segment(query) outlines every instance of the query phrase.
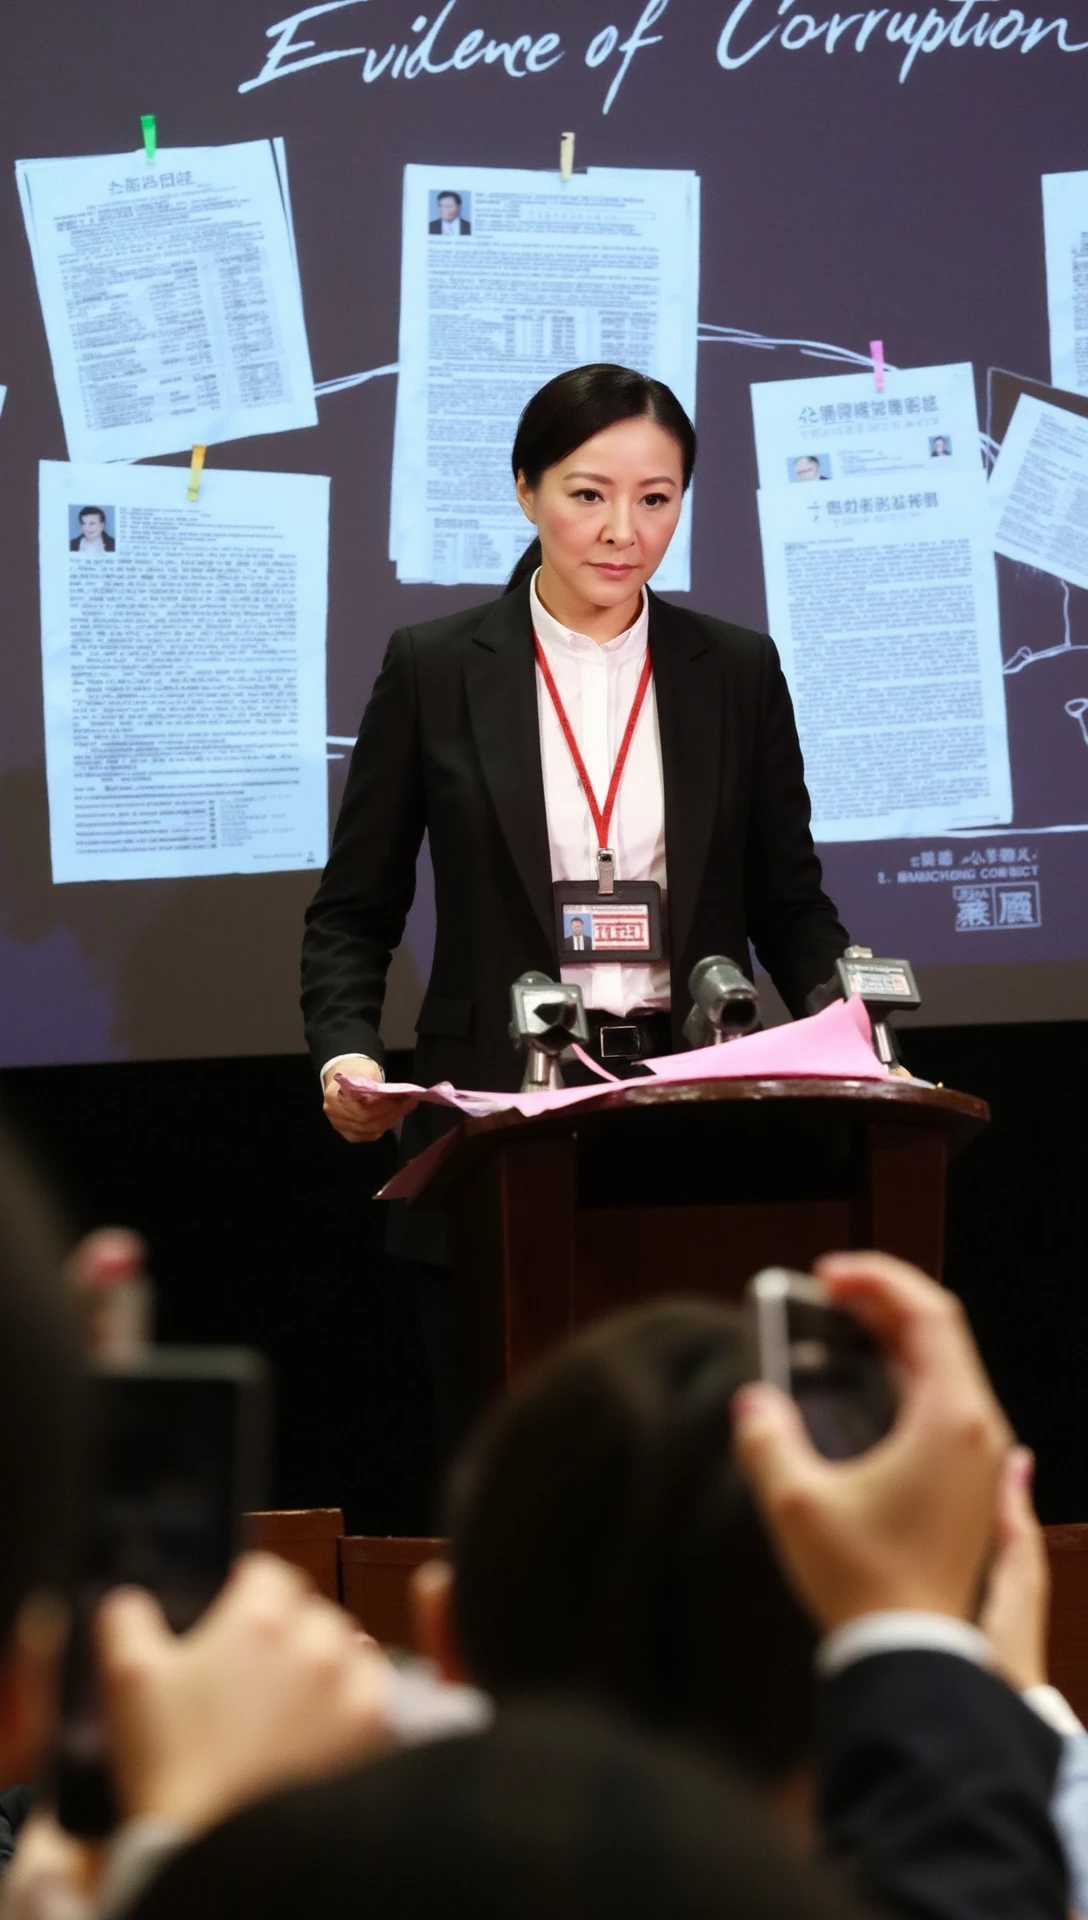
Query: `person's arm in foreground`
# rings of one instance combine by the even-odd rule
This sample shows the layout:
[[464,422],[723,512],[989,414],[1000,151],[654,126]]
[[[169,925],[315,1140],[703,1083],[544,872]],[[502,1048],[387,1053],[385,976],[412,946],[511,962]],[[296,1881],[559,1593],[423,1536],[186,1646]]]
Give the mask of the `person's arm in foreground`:
[[1088,1915],[1088,1734],[1067,1701],[1048,1681],[1047,1656],[1050,1596],[1050,1578],[1045,1539],[1034,1509],[1031,1490],[1034,1462],[1030,1451],[1021,1447],[1011,1453],[999,1491],[995,1519],[995,1548],[980,1614],[980,1624],[992,1644],[997,1666],[1029,1706],[1062,1737],[1062,1753],[1050,1809],[1065,1853],[1073,1909],[1080,1915]]
[[1065,1867],[1047,1808],[1061,1743],[987,1665],[993,1660],[988,1641],[971,1623],[991,1537],[996,1494],[1011,1438],[955,1298],[906,1264],[875,1252],[828,1256],[815,1267],[837,1301],[857,1314],[881,1340],[897,1376],[900,1402],[894,1426],[885,1440],[854,1460],[830,1463],[814,1451],[793,1401],[762,1384],[743,1390],[734,1403],[737,1451],[788,1576],[826,1637],[821,1647],[820,1815],[827,1852],[849,1865],[865,1894],[898,1913],[952,1920],[1065,1920]]

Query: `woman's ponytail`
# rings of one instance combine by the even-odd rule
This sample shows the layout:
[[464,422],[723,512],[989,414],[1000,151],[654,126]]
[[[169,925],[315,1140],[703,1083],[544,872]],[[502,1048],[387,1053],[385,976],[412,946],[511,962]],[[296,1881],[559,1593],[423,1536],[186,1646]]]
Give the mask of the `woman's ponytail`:
[[504,595],[513,592],[535,573],[542,561],[542,551],[539,537],[534,537],[516,563],[504,588]]

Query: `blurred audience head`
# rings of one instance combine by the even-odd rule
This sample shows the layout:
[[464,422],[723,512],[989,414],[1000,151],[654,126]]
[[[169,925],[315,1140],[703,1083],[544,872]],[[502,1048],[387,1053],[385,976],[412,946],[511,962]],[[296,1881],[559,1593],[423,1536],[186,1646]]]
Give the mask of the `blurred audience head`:
[[499,1700],[564,1693],[605,1703],[653,1730],[697,1743],[771,1781],[783,1778],[808,1758],[813,1632],[782,1578],[732,1456],[729,1410],[731,1395],[754,1371],[746,1322],[738,1312],[708,1302],[680,1300],[639,1308],[599,1323],[534,1372],[490,1416],[462,1453],[451,1481],[452,1596],[422,1589],[422,1612],[432,1616],[431,1650],[448,1634],[447,1668],[458,1668]]
[[68,1588],[79,1516],[79,1490],[83,1456],[81,1369],[73,1324],[60,1277],[61,1249],[55,1224],[34,1180],[8,1140],[0,1136],[0,1453],[4,1482],[3,1550],[0,1554],[0,1780],[27,1778],[47,1727],[53,1670],[64,1623],[60,1597]]
[[511,1708],[484,1734],[430,1743],[373,1761],[360,1772],[277,1796],[237,1815],[170,1863],[155,1885],[150,1905],[156,1920],[233,1920],[238,1913],[331,1920],[365,1905],[391,1920],[434,1920],[434,1915],[464,1913],[482,1920],[722,1920],[852,1920],[856,1910],[846,1894],[793,1852],[745,1790],[714,1768],[583,1707],[556,1702]]

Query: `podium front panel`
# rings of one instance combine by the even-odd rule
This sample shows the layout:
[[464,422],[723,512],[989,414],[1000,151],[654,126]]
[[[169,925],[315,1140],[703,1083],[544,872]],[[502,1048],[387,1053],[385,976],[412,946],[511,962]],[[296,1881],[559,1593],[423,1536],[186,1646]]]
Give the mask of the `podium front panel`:
[[946,1168],[950,1154],[987,1124],[987,1109],[969,1097],[901,1082],[716,1083],[661,1089],[640,1081],[620,1086],[601,1103],[524,1120],[508,1115],[466,1124],[434,1183],[433,1194],[449,1211],[457,1290],[484,1400],[578,1329],[608,1312],[665,1294],[697,1294],[735,1302],[752,1273],[769,1263],[808,1269],[817,1255],[837,1248],[875,1246],[909,1260],[939,1278],[942,1272]]

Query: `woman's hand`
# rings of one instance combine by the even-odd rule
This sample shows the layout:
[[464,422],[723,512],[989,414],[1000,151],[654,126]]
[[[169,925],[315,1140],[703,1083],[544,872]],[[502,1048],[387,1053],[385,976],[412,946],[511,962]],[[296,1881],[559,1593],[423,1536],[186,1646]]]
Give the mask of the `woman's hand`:
[[388,1743],[386,1709],[393,1682],[391,1663],[346,1613],[318,1595],[301,1572],[268,1554],[249,1554],[240,1560],[219,1597],[193,1629],[179,1637],[171,1632],[154,1597],[140,1589],[117,1590],[103,1601],[97,1624],[100,1669],[108,1712],[110,1751],[123,1816],[159,1816],[194,1834],[246,1803],[287,1784],[319,1776],[358,1761]]
[[413,1110],[417,1103],[415,1096],[378,1095],[366,1100],[355,1097],[341,1086],[336,1076],[340,1074],[381,1084],[381,1071],[376,1062],[365,1056],[349,1056],[338,1060],[326,1073],[324,1088],[324,1112],[334,1129],[346,1140],[352,1143],[375,1141],[392,1128],[400,1118]]

